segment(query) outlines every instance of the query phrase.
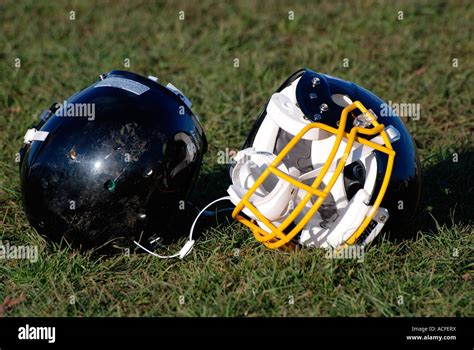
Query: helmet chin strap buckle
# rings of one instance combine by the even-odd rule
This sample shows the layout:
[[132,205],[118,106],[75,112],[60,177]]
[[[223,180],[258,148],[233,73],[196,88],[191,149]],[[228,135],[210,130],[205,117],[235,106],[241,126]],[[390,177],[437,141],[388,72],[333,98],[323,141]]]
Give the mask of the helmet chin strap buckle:
[[193,239],[193,235],[196,224],[201,215],[203,215],[208,208],[218,202],[230,200],[230,197],[226,196],[217,199],[213,201],[208,204],[199,212],[195,218],[193,223],[191,226],[188,239],[187,241],[178,253],[171,255],[163,256],[156,253],[146,248],[136,241],[133,241],[134,244],[142,249],[146,252],[153,256],[155,256],[161,259],[166,259],[177,258],[182,259],[188,255],[191,251],[196,241]]
[[190,253],[194,245],[195,241],[196,240],[188,240],[184,246],[183,246],[179,252],[179,258],[182,259]]

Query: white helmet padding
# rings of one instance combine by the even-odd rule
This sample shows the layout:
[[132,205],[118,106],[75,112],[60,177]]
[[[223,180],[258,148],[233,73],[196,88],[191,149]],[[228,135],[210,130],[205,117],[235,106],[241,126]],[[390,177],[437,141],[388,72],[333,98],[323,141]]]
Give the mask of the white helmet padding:
[[[306,246],[325,247],[336,247],[343,243],[346,239],[350,237],[360,225],[371,206],[368,205],[370,196],[365,189],[360,189],[344,208],[338,208],[339,215],[335,221],[328,227],[321,227],[322,220],[320,215],[315,215],[307,224],[300,235],[299,242]],[[308,209],[307,209],[299,215],[304,215]]]
[[[267,108],[267,114],[279,127],[292,135],[295,135],[305,127],[312,122],[304,117],[304,115],[300,109],[291,101],[291,99],[282,93],[274,93],[269,102]],[[302,138],[306,140],[318,140],[322,138],[326,138],[329,134],[321,129],[315,128],[307,132]]]
[[[258,150],[274,153],[278,134],[280,129],[284,130],[293,136],[297,134],[302,128],[311,123],[311,121],[305,118],[303,114],[296,104],[295,88],[299,80],[299,78],[279,93],[274,93],[269,102],[266,109],[266,115],[259,128],[254,139],[253,147]],[[302,138],[308,140],[318,140],[326,138],[331,134],[319,129],[313,129]]]
[[[232,184],[227,190],[233,203],[237,205],[242,198],[253,185],[258,178],[266,169],[271,162],[275,159],[275,155],[267,152],[263,152],[255,151],[252,147],[241,151],[236,155],[235,159],[236,163],[232,170]],[[280,219],[287,212],[290,201],[296,195],[296,187],[287,182],[271,174],[255,192],[249,200],[268,220],[273,221]],[[279,170],[293,177],[297,178],[300,174],[298,170],[293,167],[289,169],[282,163],[278,167]],[[256,218],[250,210],[245,209],[244,213],[255,220]]]

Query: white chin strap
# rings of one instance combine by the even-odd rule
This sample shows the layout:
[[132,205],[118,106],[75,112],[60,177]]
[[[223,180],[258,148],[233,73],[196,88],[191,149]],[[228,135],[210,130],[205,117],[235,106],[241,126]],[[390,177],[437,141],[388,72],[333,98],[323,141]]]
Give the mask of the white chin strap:
[[[274,160],[276,156],[267,152],[261,152],[255,151],[252,147],[238,152],[234,160],[237,162],[232,171],[232,184],[227,191],[233,204],[237,205],[260,176],[267,168],[270,163]],[[278,178],[274,175],[270,175],[257,189],[251,197],[250,201],[258,210],[263,215],[270,221],[275,221],[286,215],[289,208],[289,204],[295,196],[297,191],[296,187],[288,182]],[[279,170],[293,177],[297,178],[300,174],[299,170],[293,167],[289,169],[282,163],[278,167]],[[257,218],[248,208],[244,208],[244,213],[253,219],[257,220]]]
[[[211,206],[220,201],[228,200],[232,201],[234,205],[237,205],[245,194],[253,185],[260,175],[275,158],[275,155],[265,152],[258,152],[251,148],[240,151],[234,159],[237,163],[232,172],[232,180],[233,184],[229,187],[228,192],[230,196],[226,196],[213,201],[204,207],[196,217],[190,229],[189,238],[180,251],[172,255],[160,255],[148,249],[134,240],[134,244],[153,256],[163,259],[178,258],[182,259],[189,254],[194,245],[193,234],[195,226],[200,216]],[[279,179],[276,176],[270,177],[264,182],[250,199],[254,206],[267,218],[272,222],[286,215],[289,210],[289,204],[297,194],[296,187],[283,180]],[[296,168],[287,169],[285,165],[281,164],[278,169],[292,176],[297,178],[300,173]],[[247,208],[243,211],[252,218],[257,219]]]
[[162,259],[166,259],[177,258],[182,259],[190,253],[194,245],[195,241],[193,238],[194,229],[197,222],[200,217],[206,210],[208,208],[218,202],[226,200],[230,200],[230,197],[226,196],[217,199],[208,204],[199,212],[194,221],[190,229],[189,236],[187,241],[180,250],[179,252],[172,255],[160,255],[148,249],[140,244],[136,241],[133,241],[135,245],[139,247],[148,253],[154,256]]

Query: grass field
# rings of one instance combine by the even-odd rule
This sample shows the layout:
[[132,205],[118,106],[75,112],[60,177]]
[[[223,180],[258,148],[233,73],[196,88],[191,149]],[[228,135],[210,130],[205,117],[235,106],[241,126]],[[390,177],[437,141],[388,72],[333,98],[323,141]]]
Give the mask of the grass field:
[[[473,37],[474,5],[472,1],[313,1],[242,1],[226,4],[207,1],[159,1],[154,4],[135,1],[0,1],[0,239],[16,245],[39,245],[39,262],[0,260],[0,303],[8,296],[19,303],[0,307],[0,316],[361,316],[474,316],[474,238],[472,224],[474,196]],[[30,227],[21,209],[18,169],[15,159],[25,131],[53,101],[61,101],[96,80],[99,74],[117,68],[160,77],[160,81],[170,81],[189,96],[205,127],[210,146],[193,200],[201,205],[226,193],[226,166],[217,163],[218,152],[240,148],[255,118],[270,95],[289,74],[303,66],[356,82],[391,102],[421,104],[421,119],[407,121],[418,146],[422,164],[424,187],[418,235],[405,242],[382,241],[368,249],[364,261],[326,259],[323,251],[307,250],[286,254],[266,250],[255,242],[248,231],[238,224],[222,220],[202,233],[194,250],[185,260],[164,261],[142,254],[104,258],[50,246]],[[288,20],[290,10],[295,20]]]

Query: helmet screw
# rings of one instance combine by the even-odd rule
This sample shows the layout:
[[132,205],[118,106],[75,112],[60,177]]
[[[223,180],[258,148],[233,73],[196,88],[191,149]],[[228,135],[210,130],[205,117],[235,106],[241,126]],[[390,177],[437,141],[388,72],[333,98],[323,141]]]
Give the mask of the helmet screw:
[[356,163],[352,170],[354,177],[359,180],[362,179],[364,172],[363,167],[359,164]]
[[379,217],[379,221],[382,222],[386,222],[384,221],[388,218],[384,215],[380,215]]
[[77,152],[73,149],[71,149],[68,154],[69,158],[72,160],[76,160],[77,156]]
[[320,111],[323,112],[327,111],[328,109],[328,105],[324,103],[320,105]]
[[316,77],[312,78],[312,84],[314,88],[315,86],[316,85],[320,84],[320,78]]

